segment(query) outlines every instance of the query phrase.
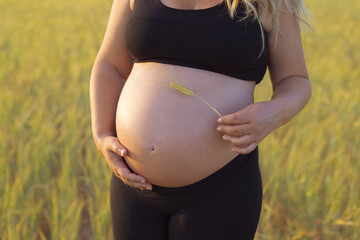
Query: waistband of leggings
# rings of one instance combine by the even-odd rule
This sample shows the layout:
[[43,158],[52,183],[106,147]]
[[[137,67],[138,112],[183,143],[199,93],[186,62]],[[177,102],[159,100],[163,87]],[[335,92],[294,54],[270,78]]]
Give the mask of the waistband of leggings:
[[247,154],[239,154],[223,167],[218,170],[210,175],[204,178],[199,181],[192,184],[180,187],[164,187],[153,185],[152,192],[156,193],[160,195],[178,195],[191,193],[196,192],[201,193],[220,186],[223,184],[234,175],[240,171],[244,166],[244,165],[250,161],[255,160],[257,161],[258,155],[258,146],[253,151]]

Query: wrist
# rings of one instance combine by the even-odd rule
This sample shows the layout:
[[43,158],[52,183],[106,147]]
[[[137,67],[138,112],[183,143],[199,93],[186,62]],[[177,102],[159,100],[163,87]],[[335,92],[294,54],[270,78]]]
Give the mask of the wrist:
[[269,101],[269,102],[271,105],[271,107],[270,108],[273,113],[273,121],[275,125],[276,129],[277,128],[285,124],[291,120],[291,115],[289,114],[287,102],[283,100],[279,99],[274,99]]

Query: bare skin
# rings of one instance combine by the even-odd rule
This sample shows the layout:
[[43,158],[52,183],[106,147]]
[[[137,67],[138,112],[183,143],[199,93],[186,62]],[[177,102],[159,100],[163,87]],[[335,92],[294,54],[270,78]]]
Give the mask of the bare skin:
[[[125,27],[131,12],[130,4],[126,1],[114,0],[113,6],[104,40],[94,65],[91,79],[90,90],[93,137],[98,148],[115,174],[130,186],[143,189],[151,189],[153,184],[170,187],[177,187],[187,185],[197,181],[216,171],[230,161],[239,153],[244,154],[251,152],[272,131],[287,122],[303,108],[309,100],[311,90],[302,49],[299,23],[292,14],[282,13],[280,18],[281,30],[276,47],[274,41],[275,37],[271,29],[270,15],[260,10],[260,18],[264,28],[268,33],[268,43],[270,51],[269,69],[274,92],[272,99],[265,102],[253,103],[254,82],[245,81],[202,70],[157,63],[141,63],[133,65],[131,59],[124,46],[123,37]],[[170,91],[160,83],[169,81],[169,74],[174,76],[211,104],[223,115],[217,122],[218,117],[207,105],[195,98],[181,95]],[[219,1],[163,0],[163,4],[170,7],[182,9],[199,9],[211,7]],[[121,156],[123,156],[134,173],[130,171]]]
[[195,182],[209,175],[223,166],[236,156],[236,152],[230,151],[232,146],[229,142],[224,141],[221,134],[216,131],[218,115],[202,101],[193,96],[187,96],[179,92],[173,91],[165,85],[175,78],[215,107],[223,115],[229,114],[253,103],[253,94],[255,83],[251,81],[244,81],[201,70],[157,63],[136,63],[133,68],[122,91],[119,101],[116,122],[117,136],[120,142],[127,150],[126,161],[133,171],[143,176],[150,182],[157,185],[172,187],[184,186]]

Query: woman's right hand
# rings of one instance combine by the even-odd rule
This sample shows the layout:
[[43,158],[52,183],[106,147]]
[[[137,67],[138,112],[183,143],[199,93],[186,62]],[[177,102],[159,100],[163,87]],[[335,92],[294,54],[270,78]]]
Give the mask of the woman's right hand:
[[125,163],[123,157],[127,156],[127,151],[125,147],[121,145],[119,141],[116,137],[112,136],[106,136],[101,138],[99,142],[99,150],[116,176],[122,180],[126,184],[132,187],[137,188],[150,190],[152,189],[152,185],[146,181],[144,177],[131,172]]

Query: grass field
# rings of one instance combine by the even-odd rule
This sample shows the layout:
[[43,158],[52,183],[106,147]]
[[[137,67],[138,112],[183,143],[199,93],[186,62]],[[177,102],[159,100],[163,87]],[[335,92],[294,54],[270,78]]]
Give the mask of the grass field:
[[[68,0],[10,1],[0,0],[0,231],[0,240],[37,239],[112,239],[109,203],[109,189],[110,171],[106,163],[97,152],[91,136],[88,84],[92,64],[101,43],[112,1],[87,0],[72,1]],[[312,99],[304,111],[285,126],[278,129],[260,144],[260,158],[263,177],[264,195],[262,215],[256,240],[277,239],[360,239],[360,52],[358,46],[360,42],[360,4],[356,1],[307,1],[307,6],[312,12],[311,22],[316,31],[304,27],[303,42],[313,89]],[[267,78],[257,87],[256,96],[258,101],[271,98],[270,82]]]

